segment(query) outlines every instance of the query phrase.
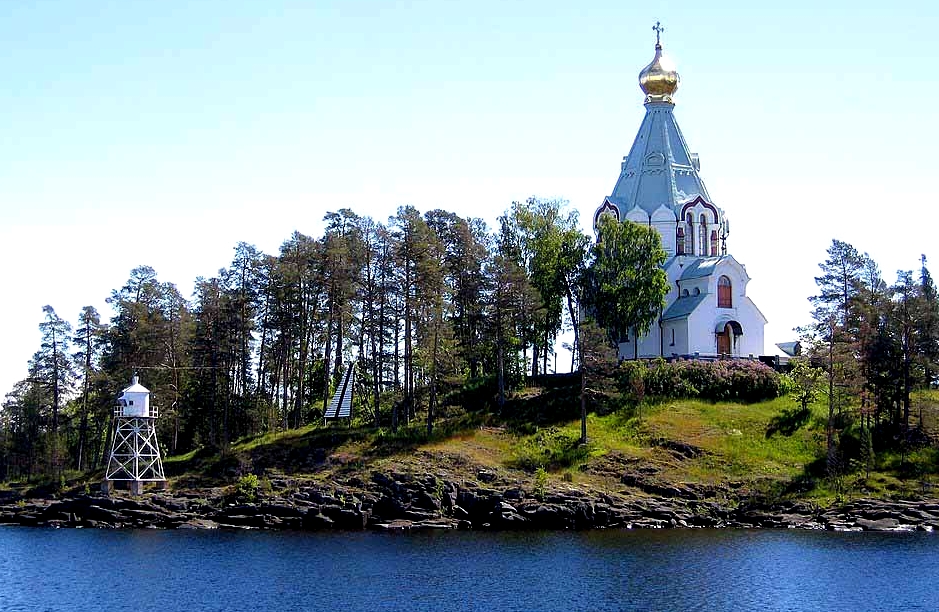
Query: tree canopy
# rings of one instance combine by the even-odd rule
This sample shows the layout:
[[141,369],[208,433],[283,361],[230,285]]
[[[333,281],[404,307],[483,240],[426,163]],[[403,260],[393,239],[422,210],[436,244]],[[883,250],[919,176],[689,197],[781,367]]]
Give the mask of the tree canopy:
[[607,331],[613,341],[618,341],[631,332],[637,336],[645,335],[661,313],[668,290],[668,280],[663,268],[666,258],[659,234],[655,229],[628,221],[621,222],[609,215],[601,215],[598,225],[598,239],[592,250],[592,261],[585,278],[585,299],[600,326]]
[[580,231],[577,216],[563,201],[531,199],[512,204],[491,233],[483,221],[439,209],[422,212],[404,205],[384,223],[345,209],[326,213],[321,237],[294,232],[271,256],[244,242],[235,245],[231,263],[215,275],[195,279],[193,295],[188,299],[148,265],[133,267],[126,282],[108,295],[109,321],[88,305],[77,315],[75,331],[48,306],[43,312],[41,348],[30,362],[29,376],[7,394],[0,416],[0,476],[20,476],[73,468],[96,469],[103,463],[113,399],[137,371],[160,407],[159,437],[170,454],[205,446],[224,448],[240,437],[304,425],[319,420],[344,368],[357,359],[358,396],[371,424],[398,426],[422,417],[429,433],[446,398],[466,381],[490,379],[513,387],[530,372],[549,372],[549,354],[562,331],[577,329],[581,280],[591,240]]

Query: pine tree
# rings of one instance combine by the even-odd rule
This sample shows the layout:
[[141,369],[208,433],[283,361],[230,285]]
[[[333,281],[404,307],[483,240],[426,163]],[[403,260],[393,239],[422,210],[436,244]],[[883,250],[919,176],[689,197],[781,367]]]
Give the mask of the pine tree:
[[[63,467],[60,445],[59,425],[64,403],[73,387],[75,375],[69,352],[71,328],[70,324],[57,315],[52,306],[43,306],[44,320],[38,325],[42,336],[39,350],[33,356],[28,365],[29,377],[19,391],[17,399],[24,415],[30,413],[29,432],[38,436],[41,430],[48,443],[48,473],[57,474]],[[29,473],[33,468],[32,463],[39,457],[31,451]],[[35,449],[31,441],[30,448]]]
[[536,291],[530,284],[524,270],[512,259],[501,254],[496,254],[489,266],[487,272],[490,284],[487,309],[489,324],[487,328],[488,344],[491,348],[495,364],[498,394],[498,406],[500,410],[504,407],[507,384],[524,375],[525,364],[518,356],[524,346],[525,336],[532,313],[536,311],[540,299]]
[[3,424],[8,434],[7,464],[10,477],[24,477],[28,482],[35,473],[47,473],[43,459],[45,443],[48,439],[44,425],[47,402],[47,395],[40,385],[27,379],[18,382],[11,391],[6,395],[2,405]]
[[503,265],[519,270],[525,275],[530,294],[534,297],[532,307],[518,313],[514,320],[517,325],[517,337],[520,342],[523,364],[527,359],[527,347],[532,347],[531,374],[538,374],[539,332],[539,323],[545,317],[541,312],[544,302],[532,278],[532,262],[533,256],[532,245],[527,235],[525,219],[529,215],[527,203],[513,202],[509,211],[498,218],[499,224],[496,246],[498,254],[503,260]]
[[403,344],[403,405],[405,412],[404,416],[407,424],[415,416],[416,404],[416,393],[420,383],[415,352],[421,306],[426,297],[420,294],[420,272],[429,266],[427,260],[430,255],[432,234],[425,221],[415,208],[408,206],[399,208],[397,215],[390,220],[396,239],[395,257],[397,272],[397,278],[402,298],[400,318],[403,324],[402,336]]
[[59,416],[63,401],[74,383],[75,375],[69,353],[70,343],[71,325],[56,314],[51,306],[46,305],[42,308],[46,316],[44,321],[39,326],[42,336],[41,349],[34,355],[30,368],[32,380],[42,385],[51,395],[51,431],[54,437],[58,432]]
[[859,322],[857,342],[865,396],[875,400],[877,414],[889,408],[891,395],[896,379],[894,374],[896,361],[893,357],[887,322],[887,315],[890,309],[890,296],[888,287],[881,277],[880,269],[874,260],[865,253],[862,257],[862,266],[859,278],[859,290],[855,305],[858,310]]
[[80,417],[76,463],[77,469],[83,470],[87,459],[89,416],[92,410],[92,393],[98,369],[106,328],[101,322],[99,312],[92,306],[85,306],[80,313],[73,341],[77,349],[73,356],[74,362],[80,369],[81,390],[80,403]]
[[856,331],[857,321],[856,301],[861,289],[861,275],[865,266],[865,259],[852,245],[834,239],[827,252],[828,257],[825,262],[819,264],[822,274],[814,279],[819,289],[819,294],[810,298],[810,301],[816,309],[820,309],[823,319],[827,319],[829,314],[836,316],[834,322],[840,334],[849,336]]
[[898,279],[892,290],[894,295],[893,322],[899,348],[900,366],[901,403],[902,413],[897,415],[897,420],[901,425],[903,431],[907,433],[910,423],[910,395],[915,382],[916,375],[914,371],[919,341],[917,318],[920,310],[919,287],[915,282],[911,271],[898,271]]
[[927,387],[933,384],[936,371],[939,367],[939,298],[936,287],[926,264],[926,256],[921,254],[921,266],[919,282],[919,305],[916,317],[916,328],[917,344],[916,349],[923,372],[923,382]]
[[836,440],[838,429],[836,417],[840,416],[852,396],[860,391],[861,383],[858,362],[859,349],[858,338],[861,322],[858,300],[861,289],[861,276],[865,266],[865,260],[852,245],[834,239],[827,252],[828,258],[818,265],[823,273],[815,279],[820,294],[809,298],[814,307],[812,314],[814,321],[812,325],[802,330],[809,352],[823,363],[827,382],[828,414],[826,429],[826,460],[828,473],[834,477],[840,465]]

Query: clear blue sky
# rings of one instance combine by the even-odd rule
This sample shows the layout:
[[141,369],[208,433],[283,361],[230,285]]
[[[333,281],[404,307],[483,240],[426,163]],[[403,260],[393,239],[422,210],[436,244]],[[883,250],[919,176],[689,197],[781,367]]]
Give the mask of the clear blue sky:
[[189,295],[195,276],[210,276],[230,261],[234,244],[242,239],[272,254],[294,229],[318,236],[324,212],[345,206],[383,221],[401,204],[443,208],[493,221],[511,201],[531,196],[566,198],[585,221],[612,188],[644,112],[635,76],[652,57],[656,19],[667,28],[662,41],[683,77],[675,112],[690,147],[702,157],[702,174],[711,195],[732,220],[729,249],[754,278],[747,291],[768,318],[767,345],[794,338],[791,328],[806,322],[816,269],[833,237],[848,241],[877,259],[890,283],[898,268],[914,269],[924,252],[939,275],[935,233],[934,150],[939,139],[936,10],[930,2],[892,3],[548,2],[20,2],[5,0],[0,26],[0,316],[4,324],[0,357],[0,396],[26,375],[26,362],[37,348],[44,303],[72,322],[86,303],[106,313],[105,297],[143,263]]

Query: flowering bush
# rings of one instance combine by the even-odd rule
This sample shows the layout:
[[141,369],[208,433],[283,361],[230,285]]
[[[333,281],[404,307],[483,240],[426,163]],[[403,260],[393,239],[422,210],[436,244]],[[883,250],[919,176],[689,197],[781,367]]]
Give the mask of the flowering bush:
[[715,401],[734,401],[755,402],[779,397],[785,390],[779,375],[771,368],[759,362],[744,360],[730,360],[708,361],[681,360],[670,362],[659,359],[650,361],[629,361],[621,363],[617,371],[617,380],[620,391],[628,395],[635,395],[640,385],[645,396],[664,398],[697,398]]

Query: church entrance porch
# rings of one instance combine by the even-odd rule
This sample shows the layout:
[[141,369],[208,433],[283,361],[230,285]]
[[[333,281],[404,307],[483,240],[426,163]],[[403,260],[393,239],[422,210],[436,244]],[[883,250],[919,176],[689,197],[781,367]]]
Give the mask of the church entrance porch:
[[715,330],[717,342],[717,351],[718,355],[730,355],[735,354],[736,342],[737,338],[743,334],[742,327],[738,321],[722,319],[717,325]]

